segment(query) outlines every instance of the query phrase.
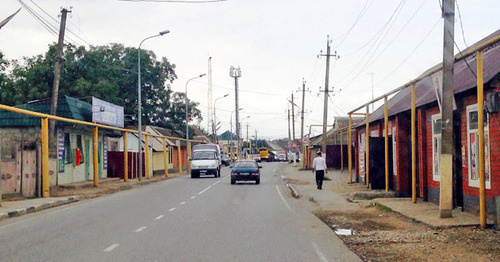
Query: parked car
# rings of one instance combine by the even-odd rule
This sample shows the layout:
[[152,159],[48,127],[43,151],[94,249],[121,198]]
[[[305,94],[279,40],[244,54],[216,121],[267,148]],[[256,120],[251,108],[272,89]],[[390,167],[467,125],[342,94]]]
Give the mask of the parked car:
[[229,156],[227,154],[223,154],[221,157],[221,161],[223,165],[224,164],[226,166],[230,166],[230,161],[231,163]]
[[252,154],[252,159],[255,160],[255,161],[260,163],[261,161],[260,155],[258,154]]
[[260,169],[263,166],[259,166],[256,161],[252,160],[237,160],[231,167],[231,184],[235,184],[237,180],[248,181],[255,181],[257,185],[258,184],[260,183]]
[[211,150],[197,150],[192,152],[193,154],[190,160],[191,162],[191,178],[196,178],[200,177],[200,174],[212,174],[216,177],[220,176],[220,169],[219,160],[215,151]]

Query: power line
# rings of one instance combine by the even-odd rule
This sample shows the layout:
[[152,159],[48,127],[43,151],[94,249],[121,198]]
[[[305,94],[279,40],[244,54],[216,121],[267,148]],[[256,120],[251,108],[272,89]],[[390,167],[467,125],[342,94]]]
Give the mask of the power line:
[[134,2],[157,2],[176,3],[185,3],[194,4],[209,3],[224,2],[228,0],[201,0],[197,1],[181,0],[119,0],[117,1]]
[[348,30],[347,32],[343,34],[343,38],[342,39],[333,49],[338,49],[343,43],[347,38],[352,30],[354,28],[364,15],[373,2],[373,0],[372,1],[366,0],[365,4],[356,18],[353,24]]
[[461,14],[458,2],[458,0],[455,0],[455,2],[456,4],[459,17],[460,24],[462,36],[464,42],[467,49],[468,45],[466,41],[463,25],[462,20]]
[[405,57],[401,63],[394,69],[376,84],[377,85],[378,85],[384,81],[402,66],[413,54],[421,45],[435,28],[438,24],[441,19],[441,17],[439,17],[435,24],[433,26],[426,34],[417,45],[410,53],[407,57]]

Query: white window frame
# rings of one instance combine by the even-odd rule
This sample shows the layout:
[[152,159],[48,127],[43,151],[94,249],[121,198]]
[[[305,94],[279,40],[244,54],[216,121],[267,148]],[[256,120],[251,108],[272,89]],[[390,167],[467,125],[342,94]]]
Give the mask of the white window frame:
[[[468,183],[470,187],[474,187],[479,188],[479,179],[478,168],[476,164],[477,179],[472,179],[471,157],[471,146],[470,144],[471,134],[473,134],[477,137],[478,129],[470,129],[470,121],[469,117],[471,112],[477,111],[477,104],[473,104],[475,105],[470,105],[466,107],[467,127],[467,143],[466,141],[467,149],[468,176]],[[486,189],[491,189],[491,179],[490,156],[489,130],[489,118],[487,115],[487,122],[484,128],[484,132],[485,140],[484,138],[485,148],[485,183]],[[479,157],[477,155],[477,160]]]
[[[441,114],[437,113],[439,114],[432,115],[431,119],[432,119],[431,125],[432,137],[432,167],[433,181],[441,182],[440,181],[440,166],[441,136],[441,132],[437,133],[435,133],[435,129],[434,124],[439,120],[440,122],[441,118]],[[434,150],[437,146],[438,150]]]
[[366,135],[365,133],[361,133],[358,138],[359,140],[359,144],[358,161],[360,177],[365,177],[366,167],[365,161],[366,159],[365,154],[366,148]]

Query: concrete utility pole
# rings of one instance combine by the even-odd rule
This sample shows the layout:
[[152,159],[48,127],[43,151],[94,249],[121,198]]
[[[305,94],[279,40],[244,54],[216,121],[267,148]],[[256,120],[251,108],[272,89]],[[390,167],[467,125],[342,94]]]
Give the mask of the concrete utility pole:
[[331,41],[329,40],[329,36],[327,36],[327,51],[326,55],[319,53],[318,57],[322,56],[326,56],[326,66],[325,81],[324,98],[324,102],[323,123],[322,144],[322,151],[326,156],[327,136],[326,137],[327,130],[327,121],[328,103],[329,83],[329,77],[330,57],[339,58],[336,51],[335,52],[334,54],[330,54],[330,45]]
[[239,103],[238,98],[239,100],[238,83],[238,78],[241,77],[241,71],[240,67],[236,68],[232,66],[231,65],[230,72],[230,76],[234,78],[235,84],[235,104],[236,118],[235,122],[237,138],[237,154],[239,159],[240,153],[240,138],[239,117]]
[[[51,105],[50,114],[55,116],[57,111],[58,92],[60,80],[61,65],[62,61],[65,30],[66,25],[67,13],[72,11],[68,11],[65,7],[61,11],[61,19],[57,50],[57,55],[54,70],[54,74],[52,92],[52,98]],[[51,135],[52,141],[55,141],[56,133],[55,126],[56,120],[50,120],[50,126],[49,131]],[[56,143],[52,143],[51,150],[53,154],[54,152]]]
[[443,74],[442,99],[442,110],[441,114],[442,120],[441,140],[440,173],[440,218],[448,218],[452,216],[453,202],[453,157],[454,153],[453,134],[453,102],[454,98],[453,91],[454,85],[453,76],[454,54],[454,14],[455,0],[443,0],[443,5],[442,16],[444,20],[443,62]]
[[295,141],[295,120],[294,115],[295,117],[294,110],[294,99],[293,92],[291,96],[292,110],[292,136],[294,143]]
[[288,136],[290,142],[291,140],[291,135],[290,120],[290,110],[288,107]]
[[303,78],[302,93],[302,99],[301,116],[301,143],[302,145],[302,140],[304,136],[304,119],[305,101],[305,84],[306,82]]
[[216,128],[213,125],[215,121],[215,119],[214,118],[213,123],[211,120],[210,118],[212,117],[212,110],[214,110],[212,107],[212,65],[211,60],[212,62],[212,57],[209,57],[208,62],[208,93],[207,100],[208,98],[207,104],[208,102],[207,119],[207,134],[209,131],[210,124],[212,122],[212,129],[213,130]]

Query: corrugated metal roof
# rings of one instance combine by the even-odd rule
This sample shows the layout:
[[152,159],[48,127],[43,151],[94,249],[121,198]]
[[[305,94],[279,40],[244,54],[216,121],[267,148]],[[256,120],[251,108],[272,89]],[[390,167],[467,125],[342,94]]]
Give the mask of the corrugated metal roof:
[[[454,63],[454,95],[462,93],[471,89],[476,88],[477,82],[476,78],[477,62],[475,55],[471,55],[461,60]],[[415,83],[416,95],[416,107],[426,105],[437,101],[435,88],[437,85],[436,81],[442,82],[442,70],[441,70]],[[483,71],[484,82],[487,83],[500,73],[500,43],[496,43],[485,49],[483,55]],[[389,117],[411,109],[411,88],[405,88],[388,100],[388,109]],[[370,115],[370,123],[384,118],[384,106],[382,105]],[[497,31],[469,48],[469,49],[480,43],[497,36],[500,35],[500,30]],[[365,121],[356,126],[358,127],[365,126]]]
[[[58,99],[57,116],[91,122],[92,120],[92,105],[72,97],[65,96]],[[7,111],[0,111],[0,127],[25,127],[40,126],[41,122],[40,118],[25,115]],[[50,107],[51,99],[39,101],[33,103],[25,104],[17,106],[15,107],[33,111],[48,114],[50,113]],[[56,126],[69,126],[74,124],[60,121],[56,121]]]

